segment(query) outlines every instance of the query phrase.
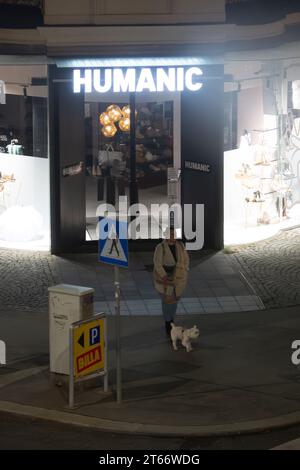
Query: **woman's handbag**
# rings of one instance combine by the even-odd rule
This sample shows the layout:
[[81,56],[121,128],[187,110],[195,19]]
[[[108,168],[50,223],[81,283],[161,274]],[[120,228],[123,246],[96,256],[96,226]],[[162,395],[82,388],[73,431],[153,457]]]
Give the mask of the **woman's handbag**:
[[98,162],[99,166],[103,165],[104,164],[108,166],[112,166],[114,160],[119,160],[117,161],[122,162],[123,158],[123,153],[118,151],[114,151],[112,144],[108,144],[110,145],[107,145],[105,150],[100,150],[98,154]]
[[177,300],[175,286],[172,284],[164,284],[164,290],[163,299],[164,303],[168,304],[172,304],[177,303],[178,299]]
[[18,140],[17,139],[13,139],[12,141],[11,139],[11,144],[10,144],[6,146],[8,154],[19,155],[23,155],[24,151],[23,153],[24,148],[23,146],[18,144]]
[[164,295],[163,300],[165,304],[174,304],[178,302],[178,300],[175,295],[175,294],[172,296],[170,296]]

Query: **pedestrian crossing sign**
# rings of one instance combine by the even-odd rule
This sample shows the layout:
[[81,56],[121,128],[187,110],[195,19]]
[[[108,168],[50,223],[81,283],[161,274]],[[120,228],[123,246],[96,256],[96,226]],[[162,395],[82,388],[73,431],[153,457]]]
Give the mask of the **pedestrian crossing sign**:
[[128,226],[127,221],[123,221],[112,218],[104,217],[99,217],[99,261],[110,264],[126,267],[128,267]]

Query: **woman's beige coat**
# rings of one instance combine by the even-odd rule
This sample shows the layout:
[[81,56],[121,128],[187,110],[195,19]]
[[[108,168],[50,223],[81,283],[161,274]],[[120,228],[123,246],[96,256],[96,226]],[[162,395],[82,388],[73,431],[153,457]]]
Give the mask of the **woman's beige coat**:
[[[163,267],[164,265],[169,266],[174,266],[175,261],[171,251],[166,240],[157,245],[154,255],[154,284],[157,291],[161,294],[169,296],[173,295],[173,287],[169,286],[165,287],[163,284],[163,279],[167,274]],[[189,256],[182,242],[176,240],[176,249],[177,261],[175,271],[172,277],[172,282],[175,288],[176,297],[180,298],[185,288],[187,280],[187,276],[189,268]]]

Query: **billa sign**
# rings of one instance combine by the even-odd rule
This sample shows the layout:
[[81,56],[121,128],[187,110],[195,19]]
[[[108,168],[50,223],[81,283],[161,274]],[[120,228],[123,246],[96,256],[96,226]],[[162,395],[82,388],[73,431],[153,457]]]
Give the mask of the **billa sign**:
[[73,89],[74,93],[78,93],[82,92],[86,93],[99,92],[97,93],[117,92],[161,92],[168,91],[172,92],[185,90],[194,91],[200,90],[203,84],[201,81],[202,71],[199,67],[194,66],[186,68],[182,67],[132,68],[123,69],[119,68],[87,69],[73,69]]
[[104,330],[105,326],[104,319],[91,320],[89,323],[84,323],[74,329],[73,341],[74,361],[74,376],[79,377],[90,374],[103,369],[105,365],[105,341]]

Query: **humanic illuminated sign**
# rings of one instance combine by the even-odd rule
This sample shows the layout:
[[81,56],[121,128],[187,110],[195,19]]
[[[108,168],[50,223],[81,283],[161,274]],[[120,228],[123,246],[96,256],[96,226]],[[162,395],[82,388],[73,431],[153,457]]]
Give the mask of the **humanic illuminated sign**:
[[83,91],[88,94],[94,91],[99,93],[114,92],[145,92],[182,91],[186,89],[190,91],[196,91],[200,90],[203,84],[199,79],[203,74],[202,70],[197,66],[187,68],[181,67],[153,68],[140,68],[142,69],[130,68],[125,69],[117,68],[95,69],[73,69],[73,87],[74,93],[79,93]]

